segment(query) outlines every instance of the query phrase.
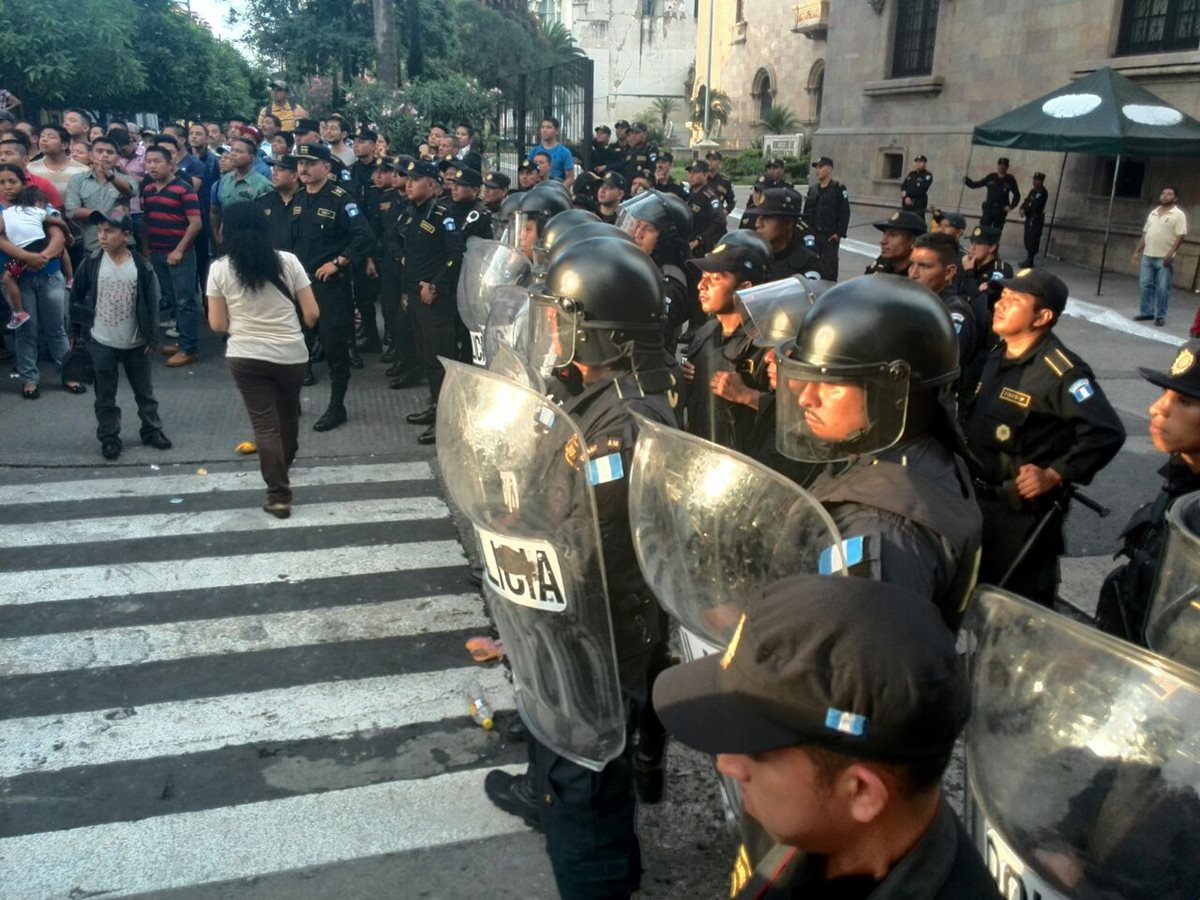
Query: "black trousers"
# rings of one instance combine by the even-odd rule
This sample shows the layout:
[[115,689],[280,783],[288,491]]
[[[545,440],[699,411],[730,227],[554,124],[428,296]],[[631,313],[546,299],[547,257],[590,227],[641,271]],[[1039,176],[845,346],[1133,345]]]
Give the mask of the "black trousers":
[[382,345],[376,315],[376,309],[380,291],[379,277],[372,278],[367,276],[365,262],[352,265],[352,276],[354,304],[362,319],[364,341],[370,350]]
[[821,259],[827,280],[836,281],[838,277],[839,267],[839,251],[840,243],[831,240],[833,233],[816,232],[816,251]]
[[1006,212],[1003,206],[985,203],[982,207],[982,212],[980,221],[980,225],[984,227],[993,227],[1002,233],[1006,220]]
[[977,499],[983,514],[982,547],[979,582],[998,585],[1009,567],[1017,557],[1026,540],[1047,513],[1049,520],[1004,587],[1012,592],[1048,607],[1052,607],[1060,580],[1059,559],[1065,549],[1063,529],[1065,516],[1054,509],[1051,497],[1039,498],[1042,502],[1036,505],[1025,504],[1021,510],[1014,510],[1007,500],[982,498]]
[[87,344],[92,360],[95,375],[94,392],[94,408],[97,421],[97,438],[102,442],[119,441],[121,422],[121,411],[116,402],[119,368],[123,368],[134,395],[141,423],[140,436],[143,441],[161,432],[163,428],[158,412],[158,404],[153,393],[151,377],[151,358],[146,353],[146,345],[128,349],[116,349],[92,340]]
[[1028,217],[1024,223],[1024,245],[1026,253],[1024,265],[1029,267],[1033,266],[1036,255],[1039,251],[1044,225],[1044,216]]
[[383,317],[385,333],[398,355],[398,361],[412,368],[416,367],[418,357],[415,340],[415,334],[412,314],[402,303],[401,270],[399,260],[386,259],[381,262],[380,285],[380,304]]
[[407,290],[409,309],[413,312],[416,331],[416,342],[421,365],[426,371],[430,386],[431,402],[436,406],[445,371],[438,358],[456,359],[456,325],[457,313],[454,296],[439,295],[433,303],[428,305],[421,301],[419,285]]
[[312,286],[319,309],[318,332],[329,367],[331,385],[330,406],[343,405],[350,377],[350,345],[354,338],[353,315],[349,276],[339,274],[324,282],[313,279]]

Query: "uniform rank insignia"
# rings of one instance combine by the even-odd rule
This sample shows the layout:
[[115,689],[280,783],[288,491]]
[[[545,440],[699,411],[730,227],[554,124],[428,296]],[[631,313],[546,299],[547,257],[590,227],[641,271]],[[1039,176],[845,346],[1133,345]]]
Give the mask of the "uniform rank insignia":
[[344,208],[348,217],[352,218],[357,216],[361,213],[356,203],[347,203]]
[[1005,387],[1000,394],[1000,399],[1005,402],[1010,403],[1024,409],[1028,409],[1032,403],[1032,395]]
[[317,210],[318,216],[332,219],[336,219],[336,211],[322,207]]
[[577,435],[573,435],[567,442],[564,447],[564,457],[567,463],[577,470],[581,467],[581,462],[582,450],[579,439]]
[[951,313],[951,317],[955,332],[956,334],[960,334],[965,321],[965,317],[962,313],[956,312]]
[[1088,379],[1082,377],[1070,385],[1069,391],[1077,402],[1081,403],[1094,396],[1095,390]]
[[821,552],[818,565],[819,573],[823,575],[832,574],[852,567],[862,562],[864,557],[864,536],[855,536],[842,541],[840,545],[830,545]]
[[422,220],[420,224],[420,228],[425,231],[431,234],[436,233],[436,229],[430,222]]
[[619,451],[623,446],[623,440],[619,437],[610,437],[605,440],[605,448],[611,451]]
[[624,477],[623,463],[619,453],[613,453],[599,459],[590,460],[587,465],[589,481],[592,487],[619,480]]
[[1170,372],[1172,375],[1177,377],[1184,374],[1191,369],[1195,362],[1195,357],[1191,350],[1184,348],[1180,349],[1171,367]]
[[995,430],[995,436],[998,441],[1007,442],[1011,437],[1011,428],[1006,424],[999,424]]

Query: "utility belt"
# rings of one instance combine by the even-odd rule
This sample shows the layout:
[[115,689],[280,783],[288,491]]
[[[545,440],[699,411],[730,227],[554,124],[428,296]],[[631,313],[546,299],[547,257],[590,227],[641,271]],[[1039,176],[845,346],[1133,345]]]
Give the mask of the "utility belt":
[[977,498],[1006,503],[1013,512],[1038,513],[1047,510],[1066,491],[1061,485],[1031,500],[1024,499],[1017,492],[1014,481],[999,483],[990,482],[977,478],[972,478]]

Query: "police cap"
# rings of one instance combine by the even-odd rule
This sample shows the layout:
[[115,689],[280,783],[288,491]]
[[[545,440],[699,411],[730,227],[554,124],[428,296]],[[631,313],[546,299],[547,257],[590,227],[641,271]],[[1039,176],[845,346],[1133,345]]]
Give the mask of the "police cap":
[[511,183],[511,178],[502,172],[491,171],[482,177],[482,185],[489,188],[508,189]]
[[812,162],[811,167],[816,168],[823,166],[828,166],[833,167],[834,163],[830,157],[826,156],[821,156],[816,161]]
[[706,155],[706,159],[710,160],[721,161],[723,160],[723,155],[719,151],[715,150],[710,150]]
[[1034,172],[1031,178],[1035,181],[1044,181],[1046,177],[1045,172]]
[[1042,300],[1044,308],[1049,308],[1058,316],[1063,312],[1069,295],[1069,290],[1066,284],[1057,276],[1045,269],[1026,268],[1018,271],[1014,277],[1000,281],[1001,286],[1018,293],[1029,294]]
[[803,200],[797,192],[790,188],[769,186],[762,189],[762,199],[759,204],[747,210],[750,214],[760,216],[786,216],[800,218],[802,214]]
[[626,120],[623,119],[618,121],[614,124],[614,128],[623,128],[627,130],[630,128],[630,123]]
[[668,151],[660,151],[657,156],[656,162],[661,162],[674,163],[674,157],[672,153]]
[[641,122],[635,122],[630,128],[630,130],[636,133],[648,133],[648,127],[645,123]]
[[1010,160],[1006,157],[1000,157],[997,161],[998,165],[1006,166],[1006,167],[1010,165]]
[[923,154],[918,155],[914,158],[914,162],[927,162],[927,157]]
[[873,222],[874,227],[881,231],[895,230],[920,235],[926,232],[925,222],[922,216],[910,210],[899,210],[891,213],[888,218]]
[[537,166],[529,159],[522,159],[518,166],[518,170],[522,172],[537,172],[538,170]]
[[299,135],[307,133],[319,133],[319,125],[316,120],[308,118],[296,119],[293,131],[293,135]]
[[690,259],[686,262],[702,272],[731,272],[741,280],[746,280],[757,284],[766,278],[766,267],[762,258],[747,246],[733,244],[721,243],[702,258]]
[[453,178],[459,184],[468,187],[481,187],[483,180],[481,173],[474,169],[467,167],[458,167],[453,170]]
[[964,231],[968,225],[964,216],[958,213],[946,213],[942,215],[942,220],[946,221],[953,227]]
[[784,168],[784,161],[780,158],[772,158],[765,163],[765,168]]
[[436,164],[437,169],[444,175],[449,169],[458,169],[458,161],[452,156],[447,156],[438,160]]
[[431,162],[424,160],[413,159],[408,162],[406,169],[406,173],[408,177],[426,177],[436,180],[440,180],[439,168]]
[[970,243],[989,244],[999,244],[1001,235],[999,231],[993,227],[980,225],[972,231],[969,239]]
[[621,173],[613,171],[607,171],[601,179],[601,183],[617,188],[623,191],[628,187],[626,180]]
[[1168,373],[1143,367],[1137,369],[1140,376],[1159,387],[1172,390],[1190,397],[1200,399],[1200,341],[1192,340],[1179,348]]
[[330,149],[323,144],[300,144],[295,147],[292,156],[299,160],[307,159],[312,160],[323,161],[328,163],[332,161],[332,155]]
[[357,141],[368,141],[373,142],[377,140],[378,134],[375,130],[368,127],[361,127],[354,136],[353,139]]
[[653,690],[655,709],[670,733],[701,752],[752,754],[798,745],[817,745],[852,757],[899,763],[947,759],[969,713],[969,682],[955,649],[955,640],[929,600],[898,586],[862,578],[803,575],[777,582],[748,604],[726,651],[669,669],[658,677]]
[[296,156],[292,155],[277,156],[271,164],[276,168],[293,171],[298,170],[298,161]]
[[708,163],[703,160],[695,160],[687,167],[686,171],[691,172],[699,172],[707,174],[710,170]]

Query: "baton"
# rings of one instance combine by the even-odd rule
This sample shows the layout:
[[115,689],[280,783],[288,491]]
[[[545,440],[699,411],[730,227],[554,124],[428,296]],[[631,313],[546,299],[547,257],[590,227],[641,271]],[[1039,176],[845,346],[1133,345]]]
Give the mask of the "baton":
[[1111,513],[1110,509],[1078,491],[1071,485],[1067,485],[1038,521],[1033,530],[1023,543],[1016,556],[999,581],[998,587],[1004,588],[1026,557],[1056,512],[1065,514],[1066,508],[1072,498],[1077,500],[1102,518],[1106,517]]

